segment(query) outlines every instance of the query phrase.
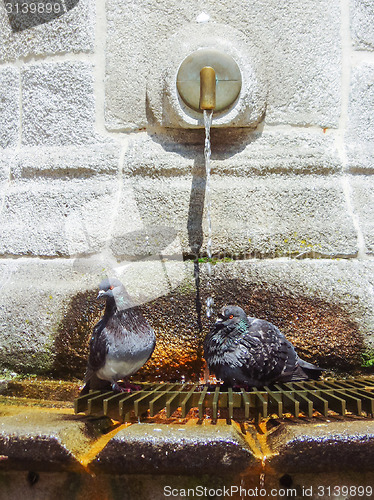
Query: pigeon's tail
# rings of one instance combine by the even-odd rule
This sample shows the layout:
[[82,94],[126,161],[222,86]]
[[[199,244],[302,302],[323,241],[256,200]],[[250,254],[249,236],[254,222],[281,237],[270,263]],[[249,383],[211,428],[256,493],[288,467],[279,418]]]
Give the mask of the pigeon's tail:
[[299,358],[298,361],[298,365],[307,376],[310,379],[317,380],[325,369],[314,365]]
[[79,395],[80,396],[82,396],[88,394],[90,390],[89,383],[88,381],[84,386]]
[[288,382],[305,381],[310,379],[317,380],[325,369],[319,367],[305,361],[297,357],[297,361],[296,364],[291,371],[286,371],[279,377],[278,381],[283,382]]
[[80,393],[80,396],[82,396],[89,393],[90,390],[110,390],[111,388],[111,383],[98,378],[95,373],[90,373],[89,379],[86,373],[85,382],[86,382],[83,388]]

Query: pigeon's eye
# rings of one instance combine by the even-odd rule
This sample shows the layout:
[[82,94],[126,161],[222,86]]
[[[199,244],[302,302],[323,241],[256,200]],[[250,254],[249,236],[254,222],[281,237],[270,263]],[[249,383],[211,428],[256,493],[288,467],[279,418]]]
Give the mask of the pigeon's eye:
[[113,284],[112,287],[111,285],[109,289],[111,290],[115,289],[114,288]]
[[231,315],[230,314],[229,319],[233,319],[233,317],[235,316]]

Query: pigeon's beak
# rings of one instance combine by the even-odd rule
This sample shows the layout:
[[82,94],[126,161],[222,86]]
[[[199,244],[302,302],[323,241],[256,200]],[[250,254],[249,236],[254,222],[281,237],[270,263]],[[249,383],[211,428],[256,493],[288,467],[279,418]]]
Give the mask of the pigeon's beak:
[[217,328],[222,328],[224,326],[223,323],[223,319],[222,317],[218,317],[214,325]]
[[97,299],[99,299],[105,296],[106,296],[106,292],[104,290],[100,290],[97,296]]

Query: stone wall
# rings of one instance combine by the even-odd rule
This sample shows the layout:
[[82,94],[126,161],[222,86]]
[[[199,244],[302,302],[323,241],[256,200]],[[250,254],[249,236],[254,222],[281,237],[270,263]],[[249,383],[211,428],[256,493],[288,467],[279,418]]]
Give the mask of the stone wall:
[[[360,367],[360,351],[374,349],[374,187],[373,183],[374,161],[374,8],[371,0],[266,0],[219,2],[188,2],[144,0],[81,0],[62,16],[43,24],[13,33],[4,3],[0,2],[0,365],[8,370],[81,376],[89,332],[101,313],[92,294],[103,275],[118,275],[153,320],[162,305],[164,317],[154,322],[160,344],[148,371],[163,377],[162,365],[169,366],[170,377],[197,372],[201,355],[201,339],[208,325],[203,300],[211,289],[219,307],[228,297],[252,313],[274,321],[290,335],[306,358],[325,352],[319,361],[334,369],[337,359],[330,353],[346,339],[355,339],[355,346],[345,352],[340,367]],[[204,207],[205,179],[203,151],[204,138],[200,120],[189,122],[182,116],[174,86],[175,66],[188,48],[204,46],[207,40],[242,52],[258,71],[261,117],[251,124],[244,108],[217,120],[212,131],[212,205],[213,251],[218,260],[210,288],[206,281],[204,265],[189,262],[206,251],[207,227]],[[337,310],[325,324],[322,303]],[[303,322],[297,321],[293,303],[304,310]],[[280,297],[286,297],[289,309],[278,307]],[[261,301],[257,296],[259,288],[265,293]],[[305,318],[313,318],[313,328]]]

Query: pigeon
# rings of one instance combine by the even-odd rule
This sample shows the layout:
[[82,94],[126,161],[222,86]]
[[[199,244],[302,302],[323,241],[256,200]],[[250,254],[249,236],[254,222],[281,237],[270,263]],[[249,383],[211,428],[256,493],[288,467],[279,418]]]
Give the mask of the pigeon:
[[276,326],[267,321],[247,316],[243,309],[237,306],[230,305],[222,308],[217,320],[204,340],[204,356],[210,372],[230,386],[261,387],[278,382],[286,382],[318,379],[323,369],[318,367],[299,358],[293,346],[279,330]]
[[106,305],[103,317],[96,325],[93,330],[93,334],[90,340],[90,349],[87,368],[84,380],[85,384],[80,395],[88,394],[89,390],[104,389],[110,387],[116,392],[128,392],[136,388],[125,380],[125,388],[119,385],[118,380],[125,379],[139,370],[150,358],[154,350],[156,341],[154,332],[138,308],[133,303],[122,283],[116,278],[102,280],[99,286],[99,293],[97,298],[106,298]]

